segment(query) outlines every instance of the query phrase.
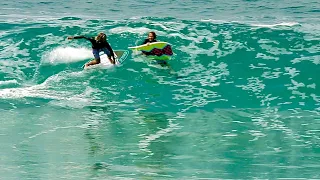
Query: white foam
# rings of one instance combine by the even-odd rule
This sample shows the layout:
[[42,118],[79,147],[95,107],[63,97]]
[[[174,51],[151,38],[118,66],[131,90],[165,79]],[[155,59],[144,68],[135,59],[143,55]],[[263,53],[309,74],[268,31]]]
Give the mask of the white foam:
[[47,64],[45,63],[54,64],[62,64],[66,63],[82,61],[89,58],[93,58],[93,54],[92,54],[91,50],[85,48],[65,47],[59,47],[45,54],[42,58],[42,63]]
[[128,32],[128,33],[143,34],[148,33],[146,32],[152,31],[148,28],[142,27],[138,28],[134,28],[128,27],[124,26],[126,27],[117,27],[110,30],[111,33],[116,33],[116,34]]
[[27,87],[13,88],[0,89],[0,99],[11,99],[32,98],[38,98],[54,100],[49,104],[64,107],[82,108],[91,103],[91,101],[88,97],[87,99],[84,94],[75,94],[71,92],[63,91],[51,90],[47,89],[48,86],[46,82],[41,84]]
[[[5,47],[0,51],[0,57],[4,58],[13,59],[11,58],[21,59],[17,57],[20,56],[26,57],[30,56],[30,55],[27,49],[21,49],[19,48],[24,41],[24,39],[19,40],[21,41],[16,42],[12,39],[8,39],[8,40],[0,42],[0,45]],[[27,63],[24,60],[23,64]]]
[[17,80],[13,79],[15,80],[0,81],[0,86],[14,84],[19,84]]
[[301,63],[299,62],[306,61],[310,61],[315,64],[318,65],[320,64],[320,56],[318,55],[314,55],[316,56],[311,56],[296,58],[292,60],[291,59],[292,64]]
[[[17,87],[12,88],[0,89],[0,99],[14,99],[35,98],[48,99],[52,101],[51,105],[79,108],[83,107],[91,103],[89,95],[87,91],[83,92],[83,87],[86,83],[82,81],[80,85],[76,84],[72,84],[68,83],[67,79],[84,76],[86,75],[82,71],[78,72],[70,72],[64,71],[49,77],[43,83],[29,86]],[[20,83],[16,80],[9,80],[4,82],[0,81],[0,87],[1,84]],[[79,91],[71,91],[66,87],[71,87],[71,85],[73,90],[79,88]],[[67,85],[62,85],[64,83]]]
[[144,16],[134,16],[128,19],[132,20],[137,20],[142,18]]
[[281,26],[286,26],[291,27],[297,25],[299,25],[299,23],[295,22],[281,22],[283,23],[269,24],[251,24],[252,26],[261,27],[269,28],[273,28]]
[[209,22],[217,24],[223,24],[232,22],[236,22],[235,21],[231,21],[229,22],[225,20],[221,20],[209,19],[202,19],[199,21],[204,22]]
[[20,88],[13,88],[1,89],[0,92],[0,98],[3,99],[16,99],[28,97],[38,97],[52,99],[61,99],[61,97],[59,96],[53,95],[48,93],[48,91],[45,91],[37,89],[37,86],[32,86],[34,87]]
[[288,72],[283,74],[286,75],[290,75],[291,77],[292,78],[298,75],[299,75],[300,71],[295,68],[289,67],[285,67],[285,71]]
[[300,24],[297,22],[284,22],[272,24],[264,24],[256,22],[234,21],[219,20],[209,19],[202,19],[201,22],[210,22],[216,24],[221,24],[232,23],[249,24],[252,26],[258,27],[269,28],[273,28],[281,26],[285,26],[290,27],[295,26]]

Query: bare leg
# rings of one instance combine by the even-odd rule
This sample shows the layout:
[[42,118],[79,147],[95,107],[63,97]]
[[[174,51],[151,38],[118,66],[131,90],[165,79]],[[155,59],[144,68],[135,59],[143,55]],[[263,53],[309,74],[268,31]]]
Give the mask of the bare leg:
[[93,60],[85,64],[85,68],[86,67],[93,65],[98,64],[100,63],[100,59],[93,59]]
[[110,57],[108,57],[109,60],[111,64],[115,64],[115,60],[114,60]]

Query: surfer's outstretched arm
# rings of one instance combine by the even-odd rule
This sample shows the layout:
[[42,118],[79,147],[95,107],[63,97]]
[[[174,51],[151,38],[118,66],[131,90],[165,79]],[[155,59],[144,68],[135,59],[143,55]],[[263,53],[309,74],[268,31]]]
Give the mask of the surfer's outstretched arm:
[[86,37],[83,36],[70,36],[66,39],[70,40],[75,39],[81,39]]
[[85,39],[90,40],[94,38],[90,38],[82,35],[80,36],[70,36],[67,38],[68,40],[77,39]]

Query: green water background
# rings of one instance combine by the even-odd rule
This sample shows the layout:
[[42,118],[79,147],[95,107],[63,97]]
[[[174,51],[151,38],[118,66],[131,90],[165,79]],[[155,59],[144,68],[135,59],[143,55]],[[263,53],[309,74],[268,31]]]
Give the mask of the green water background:
[[[288,1],[278,2],[256,1],[187,1],[135,2],[130,0],[109,2],[79,1],[27,1],[22,3],[14,0],[0,3],[0,123],[0,171],[1,179],[215,179],[319,179],[320,141],[320,109],[319,78],[320,50],[319,3],[315,1]],[[168,68],[157,65],[131,52],[127,60],[120,67],[82,71],[81,65],[92,58],[90,43],[83,40],[69,41],[65,37],[72,35],[93,35],[101,31],[105,32],[114,50],[119,50],[136,45],[146,37],[149,31],[156,31],[159,40],[171,42],[175,54]]]

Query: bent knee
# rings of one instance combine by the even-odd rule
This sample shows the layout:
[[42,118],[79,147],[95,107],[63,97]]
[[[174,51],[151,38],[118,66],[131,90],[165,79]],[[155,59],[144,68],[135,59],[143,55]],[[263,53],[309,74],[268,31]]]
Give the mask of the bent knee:
[[97,58],[95,59],[96,63],[100,63],[101,61],[101,59],[99,58]]

